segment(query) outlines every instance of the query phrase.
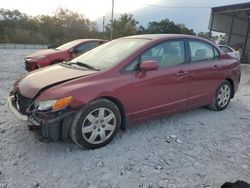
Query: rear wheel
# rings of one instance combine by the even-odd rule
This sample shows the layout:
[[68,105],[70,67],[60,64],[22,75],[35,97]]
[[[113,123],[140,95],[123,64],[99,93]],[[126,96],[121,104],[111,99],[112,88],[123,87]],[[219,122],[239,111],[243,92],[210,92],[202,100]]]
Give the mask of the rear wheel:
[[225,80],[219,85],[219,86],[216,91],[216,93],[213,99],[213,103],[208,106],[213,110],[217,111],[221,111],[223,110],[227,107],[230,102],[232,94],[232,87],[229,81]]
[[121,123],[121,117],[120,112],[116,105],[110,101],[106,99],[99,99],[86,105],[78,114],[75,118],[71,127],[70,131],[70,135],[72,139],[78,146],[87,148],[94,149],[102,147],[106,145],[113,139],[120,127]]

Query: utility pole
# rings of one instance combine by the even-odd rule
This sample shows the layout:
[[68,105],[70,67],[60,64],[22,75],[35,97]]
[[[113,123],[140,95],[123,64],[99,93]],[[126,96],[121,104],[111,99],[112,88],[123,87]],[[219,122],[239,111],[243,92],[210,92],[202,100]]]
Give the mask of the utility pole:
[[105,16],[103,16],[103,23],[102,32],[104,32],[105,22]]
[[110,31],[111,29],[110,36],[111,34],[110,39],[111,41],[113,38],[113,27],[114,13],[114,0],[112,0],[112,6],[111,19],[111,26]]

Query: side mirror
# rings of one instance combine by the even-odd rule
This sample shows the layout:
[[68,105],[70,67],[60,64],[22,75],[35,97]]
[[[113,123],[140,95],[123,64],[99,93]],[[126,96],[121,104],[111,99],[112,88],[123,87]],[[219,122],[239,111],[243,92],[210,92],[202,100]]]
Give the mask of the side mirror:
[[158,69],[159,67],[159,65],[157,61],[153,60],[147,60],[145,61],[144,61],[140,64],[139,69],[141,72],[153,71]]

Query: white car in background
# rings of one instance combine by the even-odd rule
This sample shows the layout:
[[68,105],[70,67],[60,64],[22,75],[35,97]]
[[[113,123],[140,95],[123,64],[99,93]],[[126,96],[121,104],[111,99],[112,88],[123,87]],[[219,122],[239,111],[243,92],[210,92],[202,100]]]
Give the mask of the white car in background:
[[229,46],[225,45],[218,45],[222,50],[232,57],[234,57],[240,60],[241,59],[241,55],[240,52],[235,50]]

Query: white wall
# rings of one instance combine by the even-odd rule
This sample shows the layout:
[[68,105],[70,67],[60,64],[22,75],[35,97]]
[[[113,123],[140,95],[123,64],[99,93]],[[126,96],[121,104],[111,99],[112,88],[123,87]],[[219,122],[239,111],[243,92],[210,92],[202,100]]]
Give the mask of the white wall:
[[[232,20],[233,19],[232,17],[228,15],[220,14],[215,13],[214,15],[213,24],[212,30],[214,31],[226,33],[229,33],[230,31]],[[239,18],[234,18],[233,26],[232,30],[232,34],[235,34],[246,35],[247,31],[247,27],[248,23],[246,20],[238,19]],[[209,28],[210,28],[212,19],[212,15],[210,18]]]
[[248,22],[244,20],[242,20],[235,18],[234,21],[232,32],[232,34],[240,34],[245,36],[247,32]]
[[[230,43],[229,45],[233,47],[234,47],[240,44],[243,44],[242,47],[243,48],[245,42],[245,38],[247,33],[248,23],[248,21],[243,19],[248,19],[247,13],[242,11],[242,12],[237,13],[237,15],[234,19],[232,30],[232,33]],[[234,13],[224,13],[226,14],[220,13],[214,13],[212,31],[215,31],[229,34],[231,32],[230,31],[232,20],[233,19],[231,15]],[[245,55],[246,53],[250,59],[250,27],[249,29],[248,42],[247,40]],[[209,25],[209,29],[210,29],[212,20],[212,15],[211,13]]]

